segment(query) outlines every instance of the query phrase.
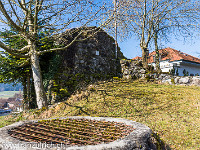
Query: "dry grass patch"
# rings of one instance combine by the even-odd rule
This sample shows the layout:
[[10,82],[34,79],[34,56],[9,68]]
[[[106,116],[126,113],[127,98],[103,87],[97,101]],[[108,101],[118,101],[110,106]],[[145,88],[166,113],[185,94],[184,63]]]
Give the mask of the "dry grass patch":
[[159,137],[173,149],[184,150],[195,150],[200,148],[200,93],[199,95],[200,87],[192,86],[186,86],[164,85],[153,83],[147,83],[143,81],[123,82],[125,81],[115,81],[111,82],[99,82],[86,90],[78,93],[81,98],[73,98],[78,96],[73,96],[65,102],[63,102],[56,106],[40,112],[36,114],[34,111],[26,113],[26,115],[22,115],[22,119],[31,119],[28,117],[35,114],[34,118],[74,116],[78,115],[85,116],[114,117],[125,118],[139,122],[140,122],[150,127],[153,131],[159,135]]

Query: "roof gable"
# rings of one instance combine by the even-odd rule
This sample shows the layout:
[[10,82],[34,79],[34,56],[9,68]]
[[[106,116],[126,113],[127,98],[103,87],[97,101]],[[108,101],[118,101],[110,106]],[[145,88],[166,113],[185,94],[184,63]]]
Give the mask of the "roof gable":
[[[163,49],[159,50],[160,57],[162,61],[167,60],[171,61],[169,62],[175,61],[182,60],[198,63],[200,63],[200,59],[196,57],[190,55],[174,49],[168,47],[168,48]],[[155,52],[151,52],[149,55],[149,63],[150,63],[154,62],[154,58],[152,57],[155,57],[156,52],[154,51]]]

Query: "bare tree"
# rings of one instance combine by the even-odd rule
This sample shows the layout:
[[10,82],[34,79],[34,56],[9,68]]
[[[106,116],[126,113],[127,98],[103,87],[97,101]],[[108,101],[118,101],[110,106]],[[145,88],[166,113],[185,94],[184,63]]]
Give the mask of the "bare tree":
[[67,49],[70,46],[77,40],[82,33],[80,29],[76,30],[79,32],[76,37],[65,46],[56,46],[49,49],[41,50],[41,47],[36,43],[39,39],[39,32],[50,31],[45,36],[52,36],[62,32],[64,29],[69,28],[76,26],[84,26],[96,18],[98,14],[101,9],[99,5],[95,5],[89,0],[64,0],[60,1],[54,0],[0,0],[0,14],[1,12],[0,21],[5,27],[10,28],[10,27],[17,31],[19,36],[28,43],[24,47],[20,49],[16,49],[8,46],[2,41],[0,41],[0,47],[15,57],[24,58],[28,62],[30,62],[33,75],[34,84],[36,95],[36,99],[38,108],[47,107],[47,100],[43,85],[42,77],[41,72],[39,61],[39,56],[45,53],[54,51],[63,50]]
[[189,1],[191,0],[185,1],[172,1],[170,2],[165,0],[161,1],[156,0],[152,0],[152,4],[155,6],[154,9],[154,16],[152,21],[152,25],[153,37],[155,46],[156,56],[155,54],[156,69],[158,73],[161,71],[159,65],[159,58],[160,58],[158,49],[158,39],[167,40],[173,35],[181,34],[183,36],[191,36],[194,32],[198,27],[199,14],[198,13],[199,6],[199,2],[195,1]]
[[[197,15],[197,10],[195,15],[194,3],[197,4],[199,3],[197,1],[187,0],[133,0],[118,0],[117,8],[118,12],[117,18],[118,24],[118,30],[119,34],[117,34],[123,38],[126,38],[133,35],[136,35],[140,41],[140,45],[142,52],[143,65],[146,69],[148,65],[147,63],[149,51],[148,48],[154,38],[155,48],[158,49],[158,37],[162,37],[166,38],[168,33],[169,34],[181,31],[185,31],[185,33],[189,33],[191,28],[195,26],[190,23],[194,23],[195,18]],[[158,53],[156,58],[159,58]],[[110,26],[113,25],[111,21]]]
[[[146,0],[118,0],[117,3],[117,16],[118,34],[121,38],[125,38],[129,37],[129,35],[135,34],[139,37],[140,41],[140,46],[142,51],[143,59],[143,63],[146,68],[147,66],[147,58],[148,46],[150,41],[152,37],[152,28],[149,23],[150,16],[154,17],[149,13],[151,13],[151,9],[149,9],[149,7],[151,8],[150,2]],[[114,31],[112,31],[114,24],[114,20],[108,24],[107,29],[114,33]],[[110,11],[106,12],[112,14],[112,12]]]

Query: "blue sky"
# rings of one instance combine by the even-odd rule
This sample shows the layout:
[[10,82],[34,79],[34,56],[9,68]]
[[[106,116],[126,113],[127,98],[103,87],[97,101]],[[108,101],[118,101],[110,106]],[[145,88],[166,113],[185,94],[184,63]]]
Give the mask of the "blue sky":
[[[178,38],[180,39],[178,40],[173,37],[170,38],[170,42],[167,43],[163,42],[159,42],[159,48],[163,48],[170,47],[174,49],[179,50],[185,53],[189,54],[193,56],[198,57],[200,58],[200,35],[197,36],[197,37],[192,40],[190,38],[186,39],[182,38]],[[119,48],[120,46],[121,50],[126,57],[130,59],[136,57],[136,56],[140,56],[142,55],[141,50],[139,44],[139,40],[135,39],[137,38],[131,37],[133,38],[127,39],[123,41],[118,40]],[[150,48],[150,52],[154,50],[154,47]],[[0,22],[0,26],[2,27],[2,25]],[[197,33],[198,35],[198,31],[196,31]],[[108,0],[103,0],[106,1]]]
[[[163,42],[162,45],[159,46],[159,48],[163,48],[170,47],[174,49],[179,50],[190,55],[200,58],[200,37],[192,38],[194,39],[189,38],[185,39],[180,37],[179,40],[178,40],[173,37],[171,37],[170,42],[166,43]],[[142,56],[141,50],[139,44],[139,40],[138,40],[133,37],[132,38],[122,41],[119,40],[118,43],[121,50],[126,57],[130,59],[135,57],[138,56]],[[155,49],[153,48],[154,47],[150,48],[150,52],[151,52]]]
[[[186,38],[180,36],[182,34],[175,31],[174,30],[170,31],[169,30],[169,35],[167,35],[169,42],[159,41],[158,44],[160,44],[159,47],[159,49],[170,47],[174,49],[179,50],[182,52],[186,53],[195,57],[196,57],[200,58],[200,39],[199,28],[197,28],[194,30],[188,31],[191,32],[187,35],[193,35],[192,40],[191,37]],[[123,41],[118,40],[119,48],[120,46],[121,50],[126,57],[130,59],[135,57],[138,56],[142,56],[141,50],[139,42],[140,41],[133,37],[131,38],[126,40],[122,42]],[[150,52],[154,51],[154,46],[150,47],[148,47],[150,51]],[[192,0],[192,2],[197,2],[197,0]],[[175,39],[175,34],[178,37],[176,37]],[[173,35],[170,37],[168,36]],[[196,21],[199,22],[199,20]],[[177,40],[176,38],[177,38],[179,39]],[[174,35],[174,31],[175,33]],[[199,27],[199,24],[198,25]]]

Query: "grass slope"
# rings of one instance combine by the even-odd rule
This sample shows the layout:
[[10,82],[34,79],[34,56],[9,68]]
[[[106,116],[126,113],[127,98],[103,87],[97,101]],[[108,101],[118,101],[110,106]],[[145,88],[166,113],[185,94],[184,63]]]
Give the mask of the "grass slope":
[[199,95],[200,87],[192,86],[186,86],[164,85],[153,83],[147,83],[143,81],[134,81],[132,82],[118,81],[112,82],[100,82],[95,85],[90,86],[84,91],[78,93],[72,96],[66,101],[50,107],[48,110],[33,110],[23,113],[17,117],[8,116],[2,118],[5,120],[2,125],[0,120],[0,127],[13,122],[26,119],[57,117],[77,115],[88,116],[86,115],[95,116],[117,117],[124,118],[140,122],[148,126],[154,131],[155,135],[169,145],[171,149],[186,150],[195,150],[200,148],[200,94]]

